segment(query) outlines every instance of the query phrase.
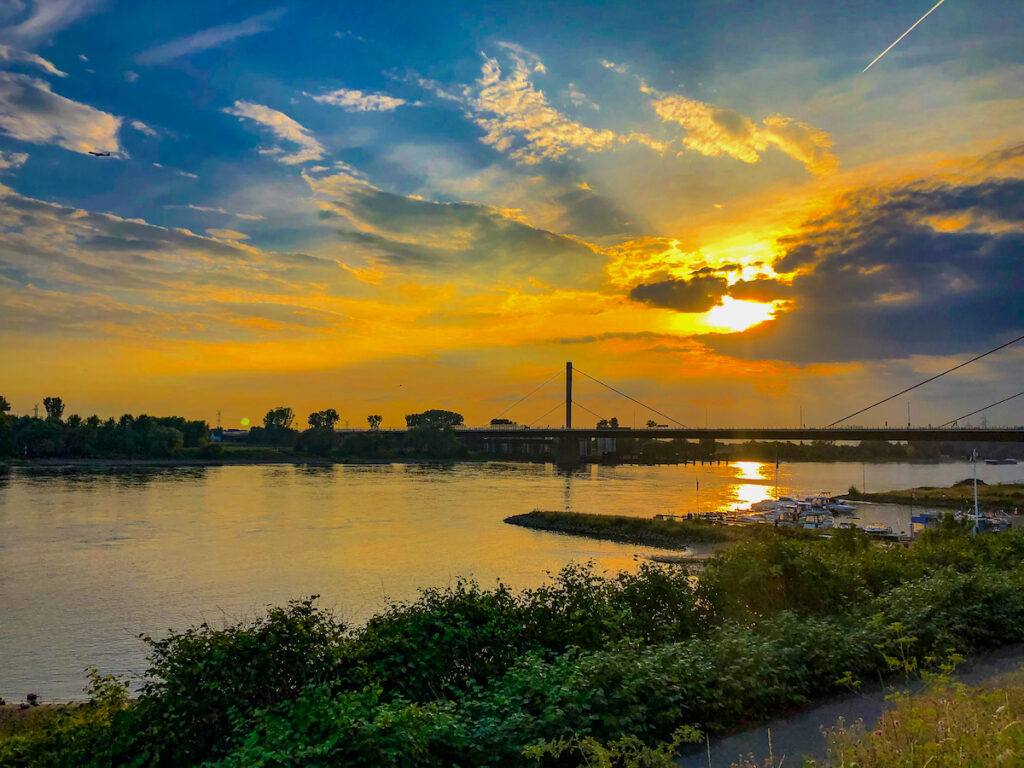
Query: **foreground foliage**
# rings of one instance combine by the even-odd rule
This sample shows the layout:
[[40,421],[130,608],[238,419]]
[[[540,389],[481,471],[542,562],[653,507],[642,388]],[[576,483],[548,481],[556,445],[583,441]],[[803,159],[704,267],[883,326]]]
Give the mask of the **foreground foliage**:
[[974,687],[942,681],[923,696],[902,696],[896,708],[889,711],[869,730],[862,721],[848,727],[842,722],[827,733],[833,764],[861,768],[988,768],[996,766],[1017,766],[1024,762],[1024,672],[1018,672],[1001,681],[999,685]]
[[599,575],[587,566],[568,567],[540,588],[516,593],[500,583],[490,590],[468,581],[424,593],[415,602],[393,605],[361,628],[346,628],[309,599],[271,610],[263,618],[224,628],[201,626],[151,641],[151,668],[138,701],[126,708],[101,692],[77,712],[100,711],[85,725],[75,714],[45,730],[0,740],[0,765],[21,766],[440,766],[665,766],[677,744],[837,692],[850,680],[871,680],[947,658],[950,647],[965,654],[1024,639],[1024,536],[1013,534],[973,538],[951,520],[909,548],[880,548],[852,530],[827,540],[788,536],[760,527],[710,560],[698,582],[682,568],[643,565],[635,574]]

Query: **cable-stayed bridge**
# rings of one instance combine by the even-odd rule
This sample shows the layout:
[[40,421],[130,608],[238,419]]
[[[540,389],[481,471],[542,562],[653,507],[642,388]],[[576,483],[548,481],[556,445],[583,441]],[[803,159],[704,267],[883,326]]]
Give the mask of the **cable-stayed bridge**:
[[[1022,335],[879,400],[821,427],[696,427],[685,424],[651,405],[567,363],[564,374],[565,396],[552,407],[529,423],[521,424],[502,417],[523,405],[554,382],[562,370],[557,370],[539,385],[509,405],[485,427],[458,427],[457,432],[464,445],[486,453],[557,455],[560,462],[573,462],[584,456],[615,452],[615,441],[620,438],[671,439],[697,440],[711,446],[715,440],[741,440],[855,442],[870,440],[926,442],[1024,442],[1024,427],[960,427],[959,422],[993,407],[1024,396],[1024,391],[1008,396],[937,426],[913,427],[909,420],[905,427],[867,427],[846,424],[853,418],[1023,340]],[[574,398],[575,376],[582,376],[666,422],[659,425],[652,419],[645,428],[619,426],[614,419],[607,419]],[[579,410],[597,419],[594,427],[573,426],[573,416]],[[557,409],[564,418],[558,427],[536,425],[554,414]]]

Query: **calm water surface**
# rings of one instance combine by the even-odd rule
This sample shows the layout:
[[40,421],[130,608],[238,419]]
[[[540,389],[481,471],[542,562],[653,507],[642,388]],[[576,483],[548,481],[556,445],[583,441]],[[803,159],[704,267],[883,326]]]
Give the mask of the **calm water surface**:
[[[488,585],[498,578],[515,587],[533,586],[570,561],[593,560],[601,570],[633,569],[645,548],[534,532],[501,523],[505,516],[538,508],[646,516],[661,512],[708,511],[748,505],[774,493],[774,465],[743,462],[725,466],[596,467],[572,474],[560,473],[550,465],[493,464],[296,467],[288,465],[157,469],[110,472],[17,469],[0,474],[0,696],[19,701],[31,690],[50,700],[80,697],[86,668],[139,676],[145,667],[145,650],[137,633],[162,634],[206,619],[216,624],[252,615],[264,607],[314,593],[350,622],[361,622],[384,606],[387,599],[410,600],[423,587],[447,585],[463,575]],[[782,464],[779,474],[779,493],[805,495],[821,490],[840,491],[863,482],[860,463]],[[971,474],[970,464],[884,464],[866,466],[867,489],[878,491],[924,485],[948,485]],[[881,522],[901,531],[909,527],[909,508],[863,505],[860,523]],[[1023,466],[979,467],[979,477],[989,482],[1024,481]]]

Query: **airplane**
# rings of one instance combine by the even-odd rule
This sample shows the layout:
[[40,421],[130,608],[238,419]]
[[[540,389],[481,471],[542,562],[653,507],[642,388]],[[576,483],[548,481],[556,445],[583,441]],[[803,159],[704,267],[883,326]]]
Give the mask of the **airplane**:
[[98,152],[89,150],[88,153],[95,156],[100,157],[110,157],[112,153],[108,152]]

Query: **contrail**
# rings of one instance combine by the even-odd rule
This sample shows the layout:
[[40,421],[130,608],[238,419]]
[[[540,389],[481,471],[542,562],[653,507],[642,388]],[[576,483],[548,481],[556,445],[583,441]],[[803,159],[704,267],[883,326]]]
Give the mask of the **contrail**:
[[865,72],[901,41],[917,26],[929,15],[942,4],[946,0],[939,0],[934,6],[919,19],[888,47],[871,62],[861,73]]

